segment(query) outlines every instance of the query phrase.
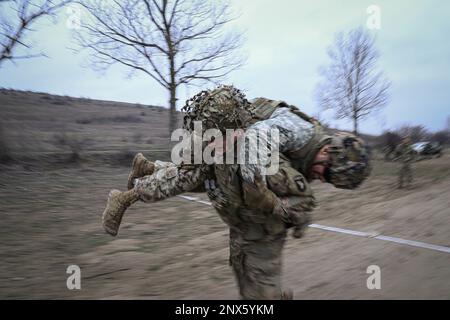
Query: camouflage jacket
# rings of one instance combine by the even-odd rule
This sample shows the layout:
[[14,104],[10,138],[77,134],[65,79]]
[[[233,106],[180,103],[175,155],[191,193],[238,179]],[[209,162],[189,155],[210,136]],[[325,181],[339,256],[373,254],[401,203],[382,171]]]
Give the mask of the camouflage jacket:
[[397,157],[398,160],[404,163],[408,163],[413,161],[414,159],[415,153],[410,143],[400,143],[395,150]]
[[[280,159],[280,169],[277,174],[266,177],[267,181],[265,180],[271,191],[281,198],[284,207],[278,217],[266,213],[262,210],[253,210],[251,204],[246,203],[243,197],[244,193],[242,188],[244,180],[253,185],[255,178],[255,173],[259,171],[258,165],[254,164],[226,165],[215,165],[211,177],[214,185],[213,189],[207,187],[208,196],[224,221],[229,225],[244,231],[245,238],[255,239],[265,234],[273,235],[284,230],[286,226],[305,225],[309,222],[308,213],[312,211],[315,206],[315,198],[307,180],[308,171],[317,152],[326,141],[325,137],[318,122],[308,118],[296,108],[288,105],[283,102],[259,98],[255,109],[256,121],[247,128],[247,132],[252,130],[261,131],[273,129],[278,129],[280,134],[278,150],[281,154]],[[255,152],[256,144],[245,144],[245,149],[239,151],[244,153]],[[257,150],[265,156],[268,153]]]

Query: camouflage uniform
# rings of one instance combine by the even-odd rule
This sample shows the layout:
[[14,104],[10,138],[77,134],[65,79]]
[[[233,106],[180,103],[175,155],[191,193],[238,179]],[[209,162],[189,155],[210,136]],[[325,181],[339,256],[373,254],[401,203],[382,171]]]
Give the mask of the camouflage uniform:
[[[204,189],[221,218],[230,228],[230,262],[237,280],[241,297],[245,299],[275,299],[292,298],[291,294],[282,291],[281,286],[282,251],[289,228],[294,227],[294,237],[301,237],[305,228],[311,219],[311,212],[315,206],[315,199],[309,185],[311,168],[320,149],[324,146],[333,143],[334,138],[323,133],[319,124],[296,108],[283,102],[259,98],[250,103],[244,99],[237,89],[225,87],[225,91],[221,89],[196,95],[187,103],[184,127],[193,131],[193,120],[202,121],[204,128],[231,129],[266,130],[272,128],[278,129],[280,133],[279,149],[280,155],[279,169],[275,175],[261,177],[259,173],[261,168],[254,164],[178,165],[159,162],[155,163],[155,171],[152,175],[134,180],[133,202],[137,199],[147,202],[158,201],[188,191]],[[341,188],[353,188],[359,185],[369,172],[366,159],[362,163],[348,152],[343,155],[343,150],[331,149],[331,157],[336,150],[336,157],[332,157],[335,164],[345,160],[342,165],[330,166],[329,181]],[[252,145],[246,145],[238,153],[252,153]],[[132,201],[123,205],[124,201],[117,203],[121,211]],[[345,139],[356,146],[356,137]],[[342,141],[338,139],[335,146],[342,145]],[[345,142],[344,150],[348,147]]]
[[242,195],[243,191],[239,165],[224,165],[188,167],[178,166],[166,162],[164,166],[159,165],[157,171],[153,175],[136,180],[135,189],[140,195],[142,201],[151,202],[161,200],[188,191],[199,188],[204,184],[209,198],[222,219],[230,228],[230,255],[229,260],[237,280],[241,296],[245,299],[277,299],[289,297],[289,295],[281,291],[281,283],[282,249],[285,241],[288,227],[295,227],[295,236],[300,238],[305,227],[310,221],[310,213],[315,206],[315,200],[312,191],[304,176],[290,166],[290,162],[286,159],[281,161],[279,173],[267,177],[267,183],[277,194],[281,199],[284,210],[278,214],[273,214],[272,210],[264,210],[256,211],[250,206],[246,204]]
[[[142,201],[153,202],[204,186],[211,201],[221,218],[230,228],[230,262],[236,277],[242,298],[247,299],[278,299],[291,297],[288,293],[282,292],[281,285],[282,249],[285,242],[288,228],[295,227],[294,236],[300,237],[310,220],[310,214],[315,206],[315,199],[305,176],[293,168],[290,160],[282,152],[300,152],[306,146],[311,147],[314,141],[314,147],[310,154],[316,154],[318,150],[327,141],[317,144],[317,129],[313,124],[292,113],[287,106],[270,100],[258,99],[258,103],[260,118],[269,117],[250,126],[249,130],[266,130],[272,128],[280,128],[280,146],[281,156],[279,170],[275,175],[267,176],[263,183],[280,198],[280,206],[277,211],[270,208],[255,208],[255,203],[249,203],[243,188],[243,180],[249,185],[254,184],[258,165],[233,165],[195,166],[183,165],[177,166],[170,163],[155,162],[156,171],[153,175],[135,180],[135,189],[139,194]],[[304,159],[297,159],[296,163],[299,168],[303,165]],[[248,153],[257,151],[246,149],[240,151]],[[303,150],[305,156],[310,153]],[[303,167],[309,167],[311,163]]]
[[207,166],[190,166],[176,165],[170,162],[155,161],[155,171],[152,175],[141,178],[135,179],[134,184],[134,190],[136,190],[139,195],[141,200],[145,202],[155,202],[189,191],[191,191],[203,186],[204,182],[207,178],[210,168]]
[[[281,285],[282,251],[286,238],[288,227],[295,227],[294,237],[301,237],[304,229],[310,221],[310,214],[315,206],[315,200],[312,191],[302,175],[290,166],[290,161],[281,161],[280,170],[277,174],[267,177],[267,182],[271,189],[277,193],[283,205],[283,210],[279,213],[274,210],[254,209],[255,203],[248,203],[243,196],[242,183],[237,166],[215,166],[216,179],[214,184],[215,188],[208,188],[208,195],[221,218],[230,228],[230,255],[229,262],[233,269],[238,284],[241,297],[245,299],[281,299],[292,298],[288,292],[282,292]],[[221,184],[220,181],[226,182]]]
[[400,169],[398,173],[398,185],[401,189],[404,185],[405,180],[407,184],[411,184],[413,179],[412,173],[411,164],[414,158],[414,151],[411,146],[410,142],[404,142],[397,146],[396,151],[397,156],[398,154],[398,159],[401,163]]

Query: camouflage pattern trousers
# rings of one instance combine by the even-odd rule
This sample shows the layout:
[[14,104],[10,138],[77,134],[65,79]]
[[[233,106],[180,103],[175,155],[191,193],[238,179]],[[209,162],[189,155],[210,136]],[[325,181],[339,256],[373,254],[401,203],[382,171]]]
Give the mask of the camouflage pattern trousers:
[[403,162],[401,165],[398,175],[399,181],[398,179],[399,187],[403,187],[405,180],[407,184],[411,184],[413,179],[411,165],[409,162]]
[[293,299],[290,294],[282,291],[281,286],[282,258],[282,250],[285,243],[287,231],[285,230],[276,236],[268,236],[253,240],[244,240],[240,231],[234,228],[230,228],[230,262],[238,284],[240,294],[242,299],[255,300],[286,299]]
[[134,189],[138,194],[140,198],[143,202],[154,202],[166,199],[203,186],[206,176],[205,171],[200,167],[181,167],[169,162],[155,161],[155,171],[152,175],[141,178],[135,180],[134,185]]
[[[282,250],[286,240],[287,230],[286,225],[279,218],[273,217],[269,220],[263,219],[259,222],[249,222],[242,224],[227,223],[230,227],[230,257],[229,261],[236,278],[241,298],[246,299],[291,299],[292,295],[281,290]],[[185,192],[194,190],[204,185],[208,174],[200,167],[193,168],[176,166],[172,163],[156,161],[155,166],[155,171],[152,175],[137,179],[134,183],[134,188],[142,201],[147,202],[159,201]],[[230,206],[217,212],[226,223],[232,215]],[[241,208],[240,213],[244,216],[260,216],[259,212]],[[311,200],[306,196],[308,205]]]

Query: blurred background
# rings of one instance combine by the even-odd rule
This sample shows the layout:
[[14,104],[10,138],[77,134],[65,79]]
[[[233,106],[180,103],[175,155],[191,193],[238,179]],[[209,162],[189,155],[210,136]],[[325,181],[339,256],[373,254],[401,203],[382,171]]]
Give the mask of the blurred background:
[[[228,229],[209,205],[176,197],[153,205],[136,204],[127,215],[118,238],[112,238],[102,232],[101,215],[110,188],[124,189],[133,154],[141,151],[150,159],[170,160],[170,133],[181,125],[181,108],[187,99],[201,90],[230,83],[243,90],[248,98],[263,97],[287,101],[320,120],[330,130],[352,130],[370,143],[375,159],[374,173],[360,189],[351,193],[314,182],[319,206],[315,212],[315,223],[392,236],[449,247],[450,169],[448,147],[450,140],[450,45],[445,40],[450,30],[448,15],[450,4],[445,1],[290,1],[236,1],[160,0],[88,1],[0,0],[0,184],[0,298],[138,298],[151,299],[172,298],[233,299],[239,297],[228,262]],[[450,256],[445,253],[312,229],[300,240],[289,239],[285,253],[284,281],[292,286],[297,299],[450,298]],[[395,150],[405,135],[411,138],[416,155],[413,165],[414,183],[409,189],[396,189],[399,164]],[[366,289],[366,267],[372,264],[380,265],[383,276],[381,291]],[[68,290],[66,268],[73,263],[82,268],[82,290]],[[207,200],[206,195],[195,195],[198,200]]]

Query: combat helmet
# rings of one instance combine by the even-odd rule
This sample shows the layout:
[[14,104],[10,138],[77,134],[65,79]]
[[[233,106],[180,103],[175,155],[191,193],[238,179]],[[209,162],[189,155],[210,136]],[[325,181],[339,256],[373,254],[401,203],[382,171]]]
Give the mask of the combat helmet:
[[330,148],[329,146],[328,151],[330,159],[324,175],[326,181],[334,185],[335,187],[345,189],[353,189],[359,186],[369,175],[371,171],[370,157],[369,150],[362,139],[352,134],[345,132],[337,132],[331,136]]
[[245,129],[251,122],[253,118],[252,108],[251,104],[240,90],[232,86],[226,85],[222,85],[212,90],[204,90],[187,100],[185,106],[181,109],[184,113],[183,122],[184,129],[188,130],[192,132],[194,129],[194,121],[201,121],[203,130],[215,128],[224,133],[226,129]]

